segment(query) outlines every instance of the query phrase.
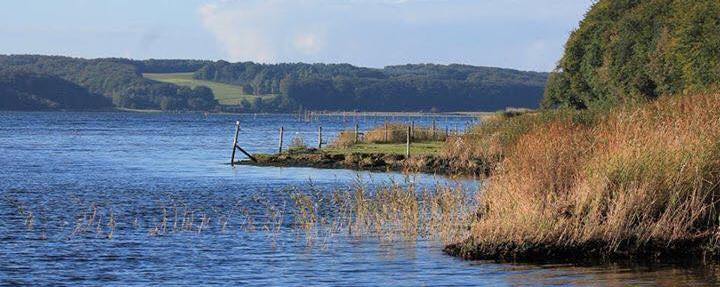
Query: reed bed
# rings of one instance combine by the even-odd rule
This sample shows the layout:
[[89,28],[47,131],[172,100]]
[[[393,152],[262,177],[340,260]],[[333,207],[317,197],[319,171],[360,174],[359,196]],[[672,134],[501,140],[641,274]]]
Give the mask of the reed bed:
[[469,193],[460,186],[437,186],[431,189],[418,190],[413,186],[387,185],[371,191],[359,184],[347,191],[338,191],[330,194],[301,192],[293,194],[295,221],[300,228],[310,233],[336,233],[344,231],[349,235],[355,237],[371,237],[386,241],[411,241],[423,238],[435,240],[447,243],[454,242],[469,235],[468,231],[472,223],[477,206],[473,205],[475,193]]
[[38,216],[43,212],[32,211],[43,207],[21,200],[19,196],[5,196],[5,203],[16,209],[14,221],[18,223],[16,230],[24,230],[29,234],[36,234],[38,239],[59,239],[90,238],[111,240],[120,237],[144,236],[158,238],[181,235],[201,236],[223,234],[227,235],[263,232],[273,245],[281,235],[300,232],[310,245],[325,245],[333,239],[342,236],[379,239],[384,242],[408,241],[426,238],[448,243],[467,237],[477,206],[473,205],[475,194],[459,185],[438,185],[432,188],[419,190],[413,185],[402,185],[394,183],[370,188],[358,181],[348,190],[318,190],[311,185],[287,189],[275,194],[257,193],[226,201],[230,204],[216,205],[198,205],[201,201],[193,200],[196,204],[171,196],[143,206],[114,206],[108,203],[88,202],[77,200],[76,204],[58,214]]
[[[463,243],[452,247],[454,253],[475,258],[502,258],[584,256],[661,256],[681,253],[712,252],[716,254],[720,223],[718,208],[720,174],[720,94],[662,98],[652,103],[622,106],[605,113],[556,111],[551,115],[527,115],[478,129],[489,137],[474,141],[479,152],[498,158],[497,167],[478,200],[480,204],[478,221],[472,226],[472,237]],[[507,126],[493,133],[497,126]]]
[[[348,130],[341,132],[331,145],[338,148],[347,148],[359,143],[386,144],[404,144],[407,140],[407,131],[410,125],[397,123],[389,123],[374,128],[363,133],[356,142],[355,134],[353,130]],[[416,142],[445,141],[448,137],[446,131],[437,128],[416,126],[411,128],[411,141]]]

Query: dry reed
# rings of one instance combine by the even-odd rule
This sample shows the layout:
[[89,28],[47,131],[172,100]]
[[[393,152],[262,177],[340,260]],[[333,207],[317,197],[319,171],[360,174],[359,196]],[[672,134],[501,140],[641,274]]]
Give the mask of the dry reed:
[[[493,154],[502,154],[501,162],[480,197],[480,218],[472,228],[473,235],[459,251],[473,257],[533,256],[539,254],[569,255],[559,251],[565,250],[581,257],[586,252],[609,255],[657,253],[688,248],[713,247],[717,238],[720,167],[720,94],[703,95],[663,98],[655,102],[618,108],[601,117],[591,116],[592,121],[578,121],[577,115],[552,117],[550,121],[539,121],[518,135],[499,151],[487,151]],[[502,138],[489,139],[490,147]]]
[[[359,135],[356,143],[355,134],[353,130],[347,130],[340,133],[337,138],[333,140],[331,146],[342,148],[347,148],[359,143],[399,144],[406,143],[407,137],[407,133],[409,125],[396,123],[388,123],[374,128]],[[437,128],[416,126],[411,128],[411,141],[416,142],[445,141],[448,136],[445,131]]]

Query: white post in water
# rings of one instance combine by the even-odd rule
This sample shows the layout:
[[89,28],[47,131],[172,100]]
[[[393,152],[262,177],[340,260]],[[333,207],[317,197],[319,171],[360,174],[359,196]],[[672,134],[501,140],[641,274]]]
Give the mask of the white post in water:
[[234,137],[232,148],[231,161],[231,166],[234,166],[235,160],[234,160],[237,143],[239,132],[239,128],[240,126],[239,121],[236,121],[236,131]]
[[409,158],[410,152],[411,133],[411,127],[409,126],[407,127],[406,138],[406,154],[405,152],[406,158]]
[[282,153],[283,143],[284,132],[284,128],[285,127],[281,126],[279,132],[279,141],[278,154],[280,154]]

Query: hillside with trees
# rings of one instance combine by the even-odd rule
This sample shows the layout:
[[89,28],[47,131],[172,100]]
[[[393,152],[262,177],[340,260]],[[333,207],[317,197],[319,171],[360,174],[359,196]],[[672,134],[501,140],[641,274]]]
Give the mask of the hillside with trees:
[[91,93],[86,89],[75,84],[55,76],[40,74],[23,70],[8,70],[0,71],[0,108],[10,110],[48,110],[71,109],[106,109],[112,107],[111,101],[97,94]]
[[583,108],[598,104],[616,105],[624,102],[656,98],[660,96],[704,92],[717,88],[720,78],[720,1],[714,0],[686,1],[680,0],[625,1],[600,1],[594,5],[578,28],[569,38],[564,55],[548,83],[544,104],[547,107],[561,105]]
[[[324,110],[403,111],[490,111],[513,107],[535,108],[539,105],[548,73],[528,72],[498,68],[480,67],[465,65],[439,65],[429,64],[390,66],[380,69],[358,67],[347,64],[261,64],[250,62],[231,63],[223,61],[218,61],[203,67],[195,73],[195,78],[214,81],[242,86],[246,93],[257,95],[274,94],[283,95],[264,105],[288,109],[296,105],[305,109]],[[250,108],[255,105],[247,103]]]
[[[347,64],[306,64],[302,63],[264,64],[249,62],[231,63],[223,61],[181,60],[135,60],[119,58],[86,59],[57,56],[27,55],[0,55],[0,70],[22,70],[41,75],[57,77],[73,83],[85,89],[90,93],[103,96],[111,101],[114,107],[132,109],[187,110],[204,110],[240,112],[294,112],[301,109],[317,110],[404,111],[492,111],[512,107],[535,108],[539,106],[548,74],[507,69],[461,65],[440,65],[428,64],[389,66],[382,69],[358,67]],[[226,95],[214,95],[212,83],[228,84],[237,87],[241,94],[232,96],[238,101],[222,106],[216,98]],[[185,85],[175,82],[145,78],[144,73],[152,75],[190,73],[200,84]]]
[[24,55],[0,56],[0,70],[7,69],[20,69],[43,75],[58,77],[85,88],[88,92],[101,95],[111,100],[114,107],[136,109],[189,110],[212,110],[217,106],[217,102],[214,98],[212,92],[206,87],[189,88],[150,80],[142,77],[142,72],[149,71],[176,72],[193,71],[205,63],[201,61],[183,60],[155,60],[139,61],[115,58],[97,59],[85,59],[55,56]]

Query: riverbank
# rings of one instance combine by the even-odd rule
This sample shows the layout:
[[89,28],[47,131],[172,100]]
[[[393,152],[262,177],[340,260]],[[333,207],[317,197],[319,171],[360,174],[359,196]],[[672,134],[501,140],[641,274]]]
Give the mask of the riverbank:
[[468,157],[493,151],[499,160],[479,198],[480,205],[469,238],[447,246],[446,253],[469,259],[482,259],[523,261],[605,259],[663,260],[686,256],[698,258],[717,257],[720,205],[717,199],[720,195],[720,120],[715,112],[720,109],[720,94],[701,94],[676,97],[664,97],[652,102],[625,105],[605,110],[553,110],[535,114],[520,115],[488,122],[474,131],[475,139],[468,135],[463,145],[455,149],[456,157]]
[[442,143],[438,142],[412,144],[410,157],[406,157],[404,145],[390,144],[361,144],[346,148],[330,148],[325,150],[309,149],[298,150],[276,154],[258,154],[254,155],[257,161],[242,160],[235,163],[242,165],[286,167],[308,167],[330,169],[344,169],[389,172],[407,172],[446,175],[483,176],[489,173],[486,164],[479,160],[475,160],[474,169],[460,168],[454,164],[454,160],[439,154]]

